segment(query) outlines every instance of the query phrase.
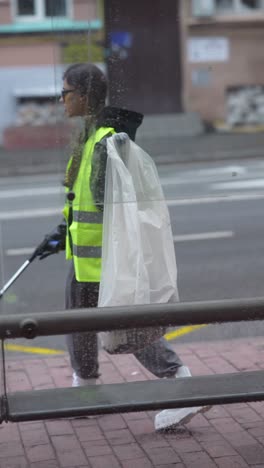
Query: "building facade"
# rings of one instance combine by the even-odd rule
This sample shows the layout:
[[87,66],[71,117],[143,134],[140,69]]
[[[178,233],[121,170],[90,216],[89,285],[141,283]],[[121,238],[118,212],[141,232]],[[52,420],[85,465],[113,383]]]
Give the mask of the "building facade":
[[191,0],[182,2],[183,40],[183,67],[184,79],[183,100],[185,110],[198,112],[204,120],[214,124],[218,128],[229,128],[243,126],[264,126],[264,65],[262,47],[264,39],[264,0]]
[[[0,0],[0,94],[1,108],[0,131],[0,145],[4,144],[7,148],[12,148],[30,145],[39,147],[47,145],[47,135],[50,146],[63,144],[67,135],[62,108],[57,103],[62,84],[61,79],[64,68],[68,63],[85,60],[103,62],[103,47],[96,44],[100,42],[102,31],[102,19],[101,2],[96,0]],[[59,133],[54,127],[54,123],[63,125]]]
[[61,77],[66,64],[81,61],[93,61],[107,70],[110,84],[110,104],[126,107],[152,115],[192,112],[199,114],[202,119],[220,129],[251,126],[264,126],[264,66],[261,50],[264,37],[264,0],[161,0],[128,1],[124,8],[124,0],[0,0],[0,98],[1,102],[0,145],[18,148],[22,145],[35,144],[39,147],[49,145],[64,145],[64,134],[68,135],[62,108],[56,103],[61,87]]

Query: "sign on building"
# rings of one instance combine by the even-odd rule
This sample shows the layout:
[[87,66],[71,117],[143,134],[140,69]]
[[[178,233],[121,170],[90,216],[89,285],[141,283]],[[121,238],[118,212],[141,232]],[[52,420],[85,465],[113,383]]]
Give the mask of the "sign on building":
[[224,37],[193,37],[188,40],[188,51],[187,49],[188,61],[191,63],[220,62],[225,62],[229,60],[230,52],[230,47],[229,40]]

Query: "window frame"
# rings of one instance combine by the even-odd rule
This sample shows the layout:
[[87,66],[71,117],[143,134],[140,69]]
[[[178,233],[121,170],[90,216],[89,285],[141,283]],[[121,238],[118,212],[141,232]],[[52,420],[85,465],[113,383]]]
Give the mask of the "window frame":
[[221,17],[229,15],[235,16],[233,15],[240,16],[248,15],[250,16],[262,12],[264,13],[264,0],[260,0],[260,6],[256,8],[252,9],[247,9],[247,8],[243,6],[242,0],[232,0],[232,7],[229,9],[225,9],[221,10],[215,6],[217,16],[221,16]]
[[35,9],[36,13],[32,15],[19,15],[18,12],[18,0],[13,0],[12,4],[13,16],[16,22],[22,23],[27,22],[37,21],[39,22],[48,20],[52,18],[56,19],[71,19],[72,17],[72,11],[73,9],[72,0],[65,0],[66,12],[65,16],[57,16],[53,17],[47,16],[45,14],[45,0],[34,0]]

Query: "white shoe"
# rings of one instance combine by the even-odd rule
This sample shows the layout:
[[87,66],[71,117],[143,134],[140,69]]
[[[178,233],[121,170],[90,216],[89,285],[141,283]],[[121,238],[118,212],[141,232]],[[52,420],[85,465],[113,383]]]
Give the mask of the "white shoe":
[[191,377],[192,375],[189,368],[187,366],[183,366],[183,365],[179,367],[175,375],[176,378]]
[[90,385],[95,385],[96,383],[96,379],[94,378],[84,379],[80,377],[75,373],[77,372],[73,372],[72,377],[72,387],[80,387]]
[[[191,407],[189,408],[184,408],[164,410],[157,414],[155,418],[155,428],[157,431],[162,430],[167,430],[180,423],[185,423],[189,422],[192,418],[194,416],[198,413],[207,411],[210,407]],[[191,377],[191,373],[188,367],[184,366],[180,366],[177,371],[175,377],[178,378]]]

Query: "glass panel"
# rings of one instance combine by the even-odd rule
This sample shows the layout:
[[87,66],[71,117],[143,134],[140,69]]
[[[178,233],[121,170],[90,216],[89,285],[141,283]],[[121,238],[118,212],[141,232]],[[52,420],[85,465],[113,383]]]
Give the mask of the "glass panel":
[[66,0],[56,0],[55,2],[52,0],[45,0],[45,16],[51,17],[55,17],[59,16],[61,17],[66,16]]
[[[65,310],[65,314],[76,314],[76,308],[123,305],[126,313],[131,305],[160,303],[251,298],[262,295],[264,270],[263,250],[264,110],[263,62],[262,51],[263,19],[261,15],[191,17],[191,2],[160,1],[128,2],[117,0],[102,2],[79,0],[71,2],[73,16],[65,21],[55,21],[56,17],[66,15],[66,2],[37,2],[38,13],[55,19],[36,24],[14,23],[6,2],[0,2],[0,100],[2,109],[0,127],[1,149],[0,208],[0,277],[2,288],[24,264],[25,268],[0,301],[1,314],[35,314]],[[174,327],[144,331],[104,335],[97,348],[96,333],[72,335],[66,341],[62,335],[7,341],[8,389],[12,391],[68,386],[94,377],[101,383],[130,381],[158,377],[175,377],[181,360],[193,374],[222,372],[221,362],[228,372],[243,368],[261,368],[261,358],[247,359],[240,356],[256,356],[263,333],[263,322]],[[36,248],[45,239],[50,242],[42,249],[43,258],[26,263]],[[230,11],[237,2],[217,2],[218,11]],[[131,352],[136,356],[115,356],[112,351]],[[235,346],[245,351],[232,354]],[[66,200],[68,189],[75,197]],[[206,6],[195,12],[211,11]],[[67,240],[67,260],[64,249]],[[178,275],[176,280],[175,255]],[[166,340],[157,340],[163,334]]]
[[35,14],[36,13],[35,8],[35,0],[17,0],[17,14],[20,16],[31,16]]

